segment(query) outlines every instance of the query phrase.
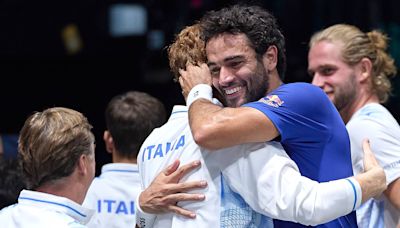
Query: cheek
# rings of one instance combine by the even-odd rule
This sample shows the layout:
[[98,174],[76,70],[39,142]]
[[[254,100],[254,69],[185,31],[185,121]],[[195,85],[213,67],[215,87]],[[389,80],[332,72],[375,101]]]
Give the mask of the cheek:
[[332,78],[331,80],[327,80],[325,83],[327,86],[332,88],[335,89],[346,87],[346,84],[349,83],[347,80],[341,80],[338,78]]
[[[316,84],[319,84],[325,87],[335,87],[338,83],[337,77],[336,77],[333,75],[329,76],[319,76],[318,79],[315,80]],[[313,82],[314,84],[314,81]]]
[[212,79],[212,83],[215,88],[219,88],[219,82],[218,77],[213,77]]

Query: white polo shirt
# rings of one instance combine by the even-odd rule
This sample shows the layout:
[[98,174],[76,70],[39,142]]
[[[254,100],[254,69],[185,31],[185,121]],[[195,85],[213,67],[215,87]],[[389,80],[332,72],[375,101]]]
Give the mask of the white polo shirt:
[[94,228],[109,228],[114,227],[123,228],[128,227],[130,228],[135,227],[136,222],[135,201],[141,190],[138,168],[136,164],[118,163],[111,163],[103,166],[100,176],[94,179],[87,193],[83,206],[92,209],[96,211],[92,219],[87,225]]
[[167,123],[160,128],[154,129],[142,145],[141,149],[137,158],[142,185],[142,189],[147,188],[157,175],[164,169],[174,161],[179,158],[182,165],[195,160],[201,160],[202,164],[200,168],[183,179],[182,182],[193,180],[206,180],[209,186],[205,189],[197,190],[191,192],[200,192],[206,195],[205,201],[197,202],[181,202],[177,204],[189,210],[195,211],[197,215],[196,219],[187,219],[172,213],[160,214],[154,217],[154,224],[148,220],[137,221],[137,223],[147,227],[163,227],[220,227],[220,213],[219,209],[220,203],[220,170],[214,164],[204,163],[210,153],[200,151],[199,147],[194,142],[188,123],[187,107],[183,106],[174,106],[172,113]]
[[75,228],[88,227],[85,225],[90,220],[93,213],[93,211],[85,208],[73,201],[66,198],[40,192],[27,190],[22,190],[18,199],[18,203],[4,208],[0,212],[0,226],[6,228],[38,228],[71,227]]
[[[301,176],[297,166],[287,155],[280,144],[273,142],[244,144],[211,152],[200,148],[194,143],[188,123],[187,107],[182,106],[175,106],[168,122],[163,126],[153,131],[144,143],[138,156],[138,163],[143,189],[149,186],[155,177],[168,165],[179,158],[182,165],[194,160],[201,160],[202,166],[197,170],[186,177],[181,182],[200,180],[207,180],[208,188],[204,190],[196,190],[206,195],[206,200],[201,202],[181,202],[177,205],[197,213],[196,219],[187,219],[172,213],[161,214],[156,216],[140,213],[138,224],[147,227],[198,227],[218,227],[230,224],[235,227],[272,227],[272,223],[256,213],[283,220],[296,221],[306,225],[313,225],[327,222],[333,219],[347,214],[359,206],[361,202],[361,190],[359,184],[352,178],[322,183],[317,182]],[[245,225],[235,218],[248,221]],[[234,192],[244,198],[243,203]],[[222,172],[223,178],[219,177]],[[230,189],[225,189],[227,185]],[[243,206],[247,204],[251,207]]]
[[[363,159],[362,140],[367,137],[370,140],[371,148],[378,162],[383,168],[386,174],[388,185],[400,177],[400,126],[387,109],[383,106],[377,103],[370,103],[363,107],[354,114],[346,126],[349,133],[351,144],[352,161],[355,175],[363,171]],[[400,211],[394,208],[384,194],[379,198],[375,199],[371,199],[363,204],[357,212],[357,219],[359,227],[366,228],[384,228],[395,227],[400,219]]]

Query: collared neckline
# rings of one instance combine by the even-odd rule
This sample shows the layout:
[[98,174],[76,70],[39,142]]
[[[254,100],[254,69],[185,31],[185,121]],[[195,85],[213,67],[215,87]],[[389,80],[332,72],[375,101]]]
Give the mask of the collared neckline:
[[130,173],[139,173],[137,164],[123,163],[111,163],[103,165],[101,172],[102,174],[104,173],[111,172]]
[[187,106],[179,105],[175,105],[172,110],[170,118],[169,118],[170,120],[178,117],[187,116],[188,114],[188,108]]
[[27,205],[34,206],[40,208],[44,208],[49,209],[66,214],[72,217],[78,222],[82,224],[87,224],[91,218],[94,213],[94,210],[88,209],[83,207],[79,204],[65,197],[62,197],[46,193],[28,190],[22,190],[20,194],[18,199],[18,203],[22,205]]

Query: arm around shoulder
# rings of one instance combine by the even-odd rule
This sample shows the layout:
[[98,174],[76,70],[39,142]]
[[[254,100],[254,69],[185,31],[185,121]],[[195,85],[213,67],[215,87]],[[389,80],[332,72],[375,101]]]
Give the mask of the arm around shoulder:
[[224,148],[245,143],[270,141],[280,134],[270,119],[261,112],[253,108],[248,107],[230,108],[221,108],[220,106],[212,104],[210,101],[204,99],[200,99],[192,103],[189,109],[189,121],[193,137],[197,144],[205,148],[212,150]]

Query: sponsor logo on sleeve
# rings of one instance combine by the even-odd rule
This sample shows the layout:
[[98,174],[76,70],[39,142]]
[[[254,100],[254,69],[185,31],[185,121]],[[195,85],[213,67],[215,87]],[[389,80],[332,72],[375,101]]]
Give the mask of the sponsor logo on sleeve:
[[278,107],[283,106],[281,105],[285,102],[283,101],[276,95],[269,95],[265,97],[264,97],[261,99],[259,101],[273,107]]

